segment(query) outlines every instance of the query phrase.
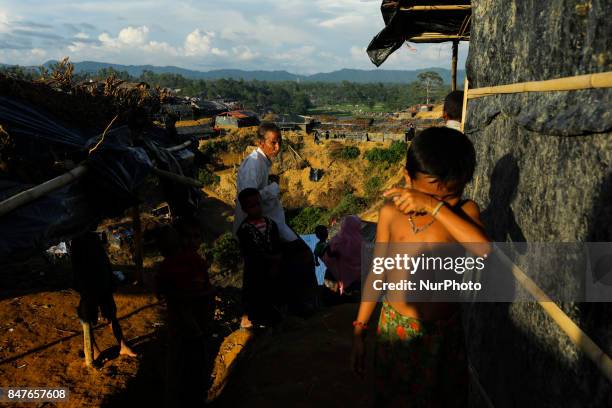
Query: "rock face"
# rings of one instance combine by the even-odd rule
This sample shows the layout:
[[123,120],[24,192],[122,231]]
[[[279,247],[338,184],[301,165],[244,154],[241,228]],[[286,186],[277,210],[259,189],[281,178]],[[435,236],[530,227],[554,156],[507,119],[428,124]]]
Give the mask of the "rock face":
[[[612,241],[612,89],[577,91],[528,93],[492,96],[471,100],[468,105],[466,132],[476,146],[478,165],[474,182],[465,193],[481,205],[488,232],[495,241],[559,242]],[[570,342],[568,338],[536,303],[466,305],[464,317],[471,362],[487,397],[475,387],[474,406],[487,406],[486,397],[495,407],[534,406],[612,406],[612,386],[589,359]],[[547,2],[531,0],[473,0],[472,30],[467,73],[472,88],[550,79],[612,70],[612,53],[610,49],[612,2],[604,0],[578,1],[564,0]],[[612,308],[609,303],[589,303],[567,302],[559,305],[608,355],[612,355]],[[563,284],[574,285],[566,271],[559,270],[559,278]]]

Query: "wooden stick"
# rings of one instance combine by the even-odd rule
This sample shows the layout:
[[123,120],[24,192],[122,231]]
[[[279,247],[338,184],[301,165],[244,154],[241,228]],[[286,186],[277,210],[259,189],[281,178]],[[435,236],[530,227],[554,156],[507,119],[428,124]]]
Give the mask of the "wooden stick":
[[82,164],[62,175],[10,197],[0,203],[0,217],[14,210],[19,207],[31,202],[49,193],[65,186],[70,183],[83,177],[89,169],[84,165]]
[[133,259],[135,266],[135,283],[142,283],[143,279],[143,260],[142,237],[142,226],[140,216],[139,206],[137,205],[132,208],[132,219],[134,234],[134,248]]
[[575,346],[588,356],[610,382],[612,382],[612,361],[608,355],[562,311],[530,278],[501,251],[497,249],[496,253],[505,264],[510,267],[515,278],[536,300],[537,302],[559,327],[569,338]]
[[465,35],[449,35],[433,33],[424,33],[423,35],[407,38],[406,41],[413,42],[428,42],[429,40],[450,41],[469,41],[470,37]]
[[203,188],[203,184],[196,180],[191,178],[180,175],[167,171],[159,169],[154,167],[152,170],[157,176],[182,184],[191,186],[199,188]]
[[83,333],[84,345],[84,351],[86,366],[88,367],[92,367],[93,361],[93,347],[91,337],[91,327],[89,322],[82,322]]
[[452,45],[452,50],[451,73],[451,91],[455,91],[457,87],[457,69],[458,51],[458,47],[459,41],[455,40]]
[[471,99],[492,95],[514,93],[534,92],[557,91],[565,91],[598,88],[608,88],[612,87],[612,71],[602,73],[590,74],[540,81],[535,81],[471,89],[468,94],[468,98]]
[[416,6],[400,7],[400,11],[442,11],[465,10],[471,10],[471,5],[424,5],[420,6]]
[[170,152],[178,151],[183,149],[191,145],[192,141],[189,140],[179,145],[166,148],[167,151]]
[[467,110],[468,93],[469,87],[469,82],[467,78],[467,76],[464,81],[464,87],[463,91],[464,93],[462,110],[461,125],[461,132],[464,132]]

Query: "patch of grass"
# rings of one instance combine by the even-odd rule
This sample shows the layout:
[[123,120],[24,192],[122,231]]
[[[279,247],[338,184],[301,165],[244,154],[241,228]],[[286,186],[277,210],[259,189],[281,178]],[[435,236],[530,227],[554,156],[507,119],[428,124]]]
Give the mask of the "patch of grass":
[[327,214],[328,224],[331,219],[338,219],[346,215],[357,214],[366,209],[367,205],[366,201],[362,198],[356,196],[352,193],[347,193],[342,199],[338,205]]
[[365,191],[366,197],[370,200],[377,197],[380,191],[383,186],[384,181],[381,177],[377,176],[373,176],[366,181],[364,185],[364,189]]
[[308,207],[301,210],[294,216],[288,219],[288,224],[299,234],[309,234],[314,233],[314,230],[317,225],[329,225],[332,219],[338,220],[346,215],[357,214],[365,210],[367,204],[365,200],[350,193],[346,193],[336,207],[331,209]]
[[209,141],[201,146],[200,151],[203,155],[206,163],[215,163],[216,159],[214,158],[220,153],[229,152],[229,145],[227,141],[223,140],[217,140],[215,141]]
[[407,144],[404,142],[394,141],[389,148],[380,148],[376,147],[366,152],[365,157],[370,163],[383,165],[384,167],[388,167],[399,162],[406,157],[407,149]]
[[199,181],[205,186],[216,185],[220,183],[220,177],[212,172],[206,168],[201,168],[198,172],[198,181]]
[[214,243],[208,254],[218,266],[220,270],[236,270],[238,267],[242,258],[237,240],[233,237],[232,233],[228,232],[219,237]]
[[303,209],[295,216],[289,220],[288,224],[299,234],[309,234],[313,233],[316,226],[320,224],[325,217],[328,212],[328,210],[322,208],[308,207]]
[[333,150],[330,156],[334,159],[347,160],[352,160],[358,158],[360,154],[359,148],[355,146],[343,146],[341,149]]

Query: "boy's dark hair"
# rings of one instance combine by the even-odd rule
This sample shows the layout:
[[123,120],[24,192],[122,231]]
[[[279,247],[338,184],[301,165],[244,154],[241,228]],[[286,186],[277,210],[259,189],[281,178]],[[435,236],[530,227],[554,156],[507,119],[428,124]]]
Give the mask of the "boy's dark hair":
[[265,140],[265,137],[266,133],[270,132],[274,132],[280,134],[281,134],[280,128],[274,123],[270,122],[263,122],[259,125],[257,134],[258,136],[258,140],[263,141]]
[[326,226],[322,225],[317,225],[315,228],[315,236],[321,240],[327,238],[328,233],[328,229]]
[[434,177],[441,183],[445,185],[453,192],[462,193],[464,187],[472,178],[476,163],[476,157],[475,150],[470,140],[461,132],[445,127],[431,127],[424,130],[414,138],[407,152],[406,169],[412,179],[416,178],[416,173],[422,173]]
[[241,190],[239,194],[238,195],[238,200],[241,206],[242,207],[247,198],[260,194],[258,190],[255,188],[246,188],[242,190]]
[[446,114],[448,118],[452,120],[461,121],[462,115],[463,99],[464,95],[463,91],[452,91],[445,98],[443,110]]

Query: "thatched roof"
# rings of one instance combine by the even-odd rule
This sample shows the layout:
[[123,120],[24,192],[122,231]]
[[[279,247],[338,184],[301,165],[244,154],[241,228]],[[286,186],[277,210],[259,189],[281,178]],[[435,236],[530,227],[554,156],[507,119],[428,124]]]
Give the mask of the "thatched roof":
[[436,43],[450,41],[468,41],[470,34],[471,8],[470,0],[433,0],[429,1],[417,0],[382,0],[381,11],[386,25],[384,29],[375,36],[367,48],[368,55],[373,63],[379,66],[406,41],[417,43]]

